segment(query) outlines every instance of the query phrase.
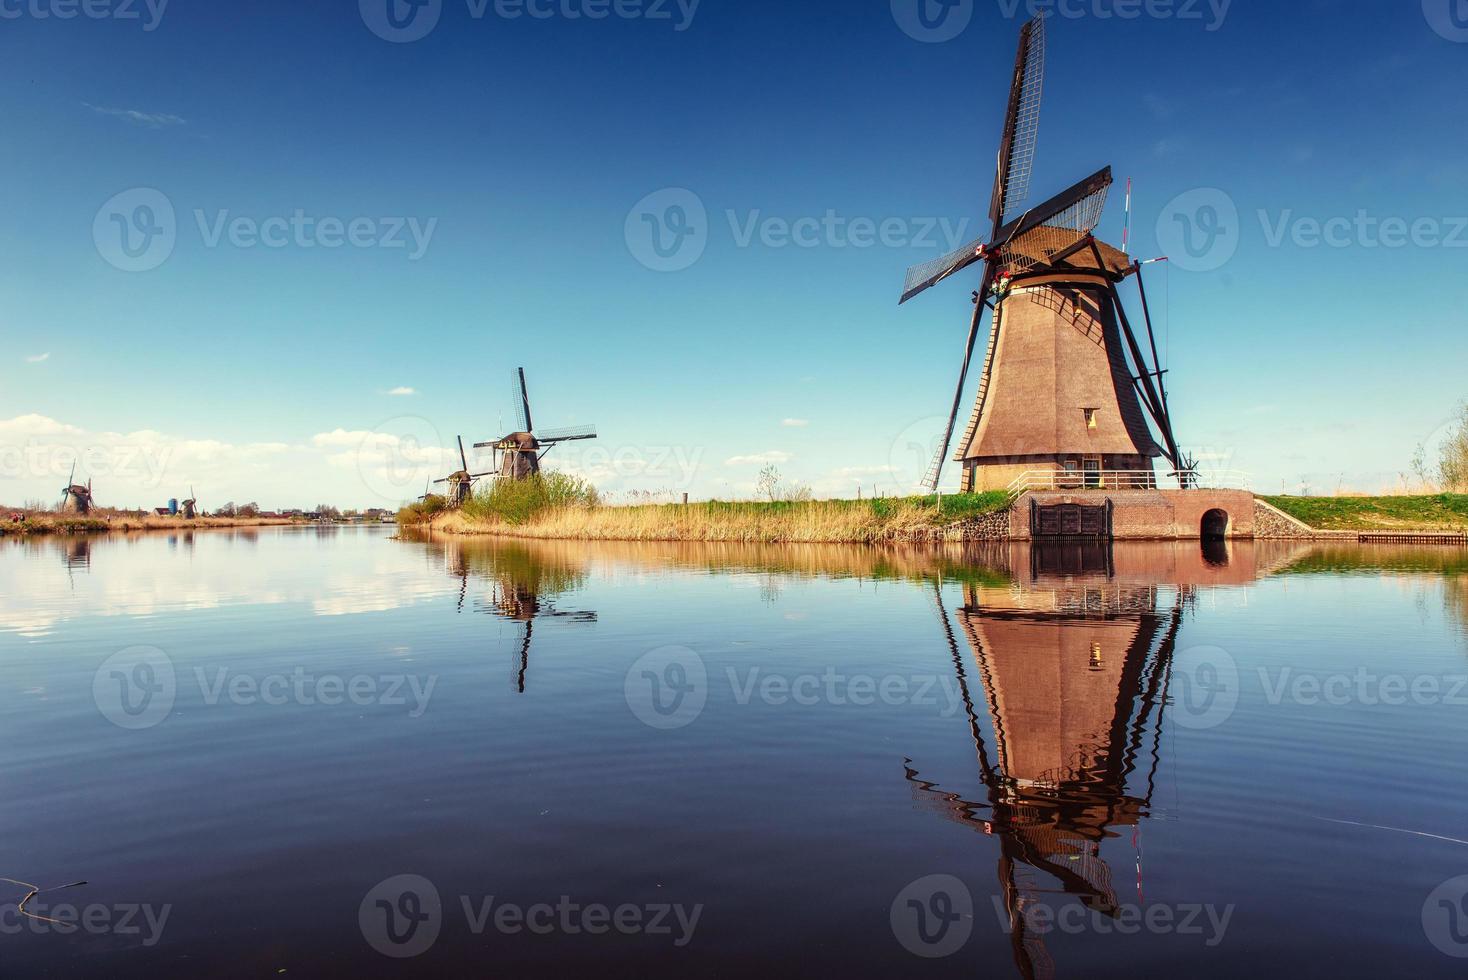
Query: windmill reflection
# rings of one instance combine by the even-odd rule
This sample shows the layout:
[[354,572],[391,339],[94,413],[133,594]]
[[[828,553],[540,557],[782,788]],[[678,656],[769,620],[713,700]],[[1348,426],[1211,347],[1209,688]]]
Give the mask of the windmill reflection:
[[[445,557],[450,573],[461,580],[456,609],[462,614],[467,604],[471,610],[524,626],[514,667],[514,686],[519,693],[525,693],[534,626],[537,620],[558,620],[581,624],[597,622],[596,611],[560,609],[558,603],[562,597],[583,587],[589,575],[583,564],[554,549],[504,542],[445,542]],[[469,594],[471,575],[475,580],[486,579],[490,582],[490,594],[470,599]]]
[[[947,819],[999,840],[998,874],[1016,965],[1024,978],[1051,976],[1053,967],[1042,936],[1031,930],[1026,910],[1054,891],[1077,897],[1092,913],[1115,917],[1122,904],[1111,867],[1102,855],[1102,843],[1130,827],[1139,905],[1142,880],[1140,826],[1149,811],[1160,753],[1161,717],[1178,629],[1194,594],[1192,586],[1131,585],[1115,581],[1110,548],[1086,545],[1030,551],[1030,587],[966,585],[964,604],[951,620],[938,589],[935,595],[975,745],[982,793],[971,801],[926,779],[910,760],[905,771],[917,800]],[[959,642],[960,635],[973,657],[969,662]]]

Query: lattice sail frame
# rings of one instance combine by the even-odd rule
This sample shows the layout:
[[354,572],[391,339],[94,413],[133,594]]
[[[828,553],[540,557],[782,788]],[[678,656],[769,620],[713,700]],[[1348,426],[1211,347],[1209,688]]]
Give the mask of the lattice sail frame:
[[1001,215],[1001,221],[1012,215],[1014,209],[1028,198],[1034,158],[1037,145],[1045,66],[1045,17],[1036,17],[1031,21],[1028,53],[1022,71],[1016,107],[1014,136],[1011,144],[1009,168],[1003,179],[1003,194],[1004,210],[1010,213]]
[[1107,202],[1110,187],[1108,183],[1065,209],[1039,226],[1002,244],[998,249],[1001,267],[1011,272],[1026,271],[1047,263],[1050,257],[1074,245],[1087,235],[1093,232],[1100,222]]

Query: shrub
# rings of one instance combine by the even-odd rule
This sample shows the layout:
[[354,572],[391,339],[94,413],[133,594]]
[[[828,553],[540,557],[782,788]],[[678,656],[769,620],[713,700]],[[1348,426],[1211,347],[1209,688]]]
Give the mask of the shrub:
[[423,499],[406,505],[398,511],[397,520],[400,525],[412,525],[426,522],[447,508],[447,500],[441,496],[435,495],[430,495]]
[[523,524],[542,512],[558,508],[597,506],[601,500],[593,485],[581,478],[554,471],[548,471],[520,480],[499,479],[492,482],[488,490],[475,493],[462,507],[464,516],[471,520],[497,520],[513,525]]

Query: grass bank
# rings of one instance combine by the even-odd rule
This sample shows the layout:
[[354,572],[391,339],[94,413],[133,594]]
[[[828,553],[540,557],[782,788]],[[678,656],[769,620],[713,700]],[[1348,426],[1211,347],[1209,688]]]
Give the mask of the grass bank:
[[962,530],[963,525],[1008,507],[1008,498],[1003,492],[943,496],[940,509],[937,497],[889,498],[859,501],[725,502],[630,506],[576,504],[544,506],[529,513],[500,514],[482,505],[441,511],[426,521],[433,529],[453,533],[483,533],[522,538],[639,541],[689,541],[759,543],[872,543],[898,541],[939,540]]
[[1293,517],[1319,530],[1460,530],[1468,528],[1468,494],[1437,494],[1421,496],[1360,497],[1317,497],[1263,496],[1262,499]]
[[290,525],[297,522],[288,519],[232,518],[201,517],[190,519],[174,517],[94,516],[72,516],[41,514],[28,516],[23,522],[0,522],[0,536],[16,536],[50,534],[94,533],[116,531],[164,530],[253,527]]

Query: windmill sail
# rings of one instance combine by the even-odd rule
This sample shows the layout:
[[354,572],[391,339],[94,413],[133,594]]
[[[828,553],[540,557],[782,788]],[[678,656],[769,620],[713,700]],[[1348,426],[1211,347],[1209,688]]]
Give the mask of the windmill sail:
[[537,441],[542,444],[597,438],[596,425],[586,424],[545,430],[537,435]]
[[523,367],[512,372],[512,401],[514,408],[515,420],[518,427],[517,431],[526,432],[532,431],[530,413],[524,371]]
[[1043,91],[1045,52],[1045,33],[1044,18],[1036,16],[1022,29],[996,172],[995,200],[992,209],[994,224],[999,224],[1027,199],[1037,143],[1040,112]]

